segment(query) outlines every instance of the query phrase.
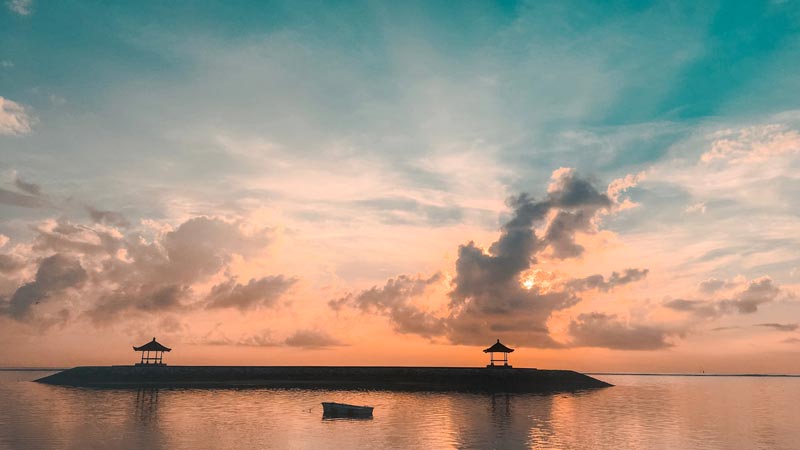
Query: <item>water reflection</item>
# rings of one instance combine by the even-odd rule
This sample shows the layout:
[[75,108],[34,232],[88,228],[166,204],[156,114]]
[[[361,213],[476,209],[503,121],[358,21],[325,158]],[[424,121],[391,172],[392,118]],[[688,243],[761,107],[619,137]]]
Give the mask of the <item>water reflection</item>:
[[[755,448],[794,449],[800,440],[795,421],[800,412],[800,379],[710,379],[651,377],[608,379],[617,387],[573,394],[535,395],[516,394],[404,393],[366,391],[186,389],[93,390],[42,385],[5,377],[0,371],[0,449],[204,449],[279,448],[298,449],[343,448],[394,449],[416,448],[589,449],[646,448]],[[322,401],[375,405],[373,420],[322,420]]]
[[159,388],[143,388],[137,390],[136,393],[134,415],[137,423],[144,426],[154,424],[157,420]]

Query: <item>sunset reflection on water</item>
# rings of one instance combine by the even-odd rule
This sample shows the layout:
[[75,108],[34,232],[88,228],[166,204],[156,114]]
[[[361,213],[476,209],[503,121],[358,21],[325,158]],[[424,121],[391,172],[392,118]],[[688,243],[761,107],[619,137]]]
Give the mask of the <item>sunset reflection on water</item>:
[[[498,448],[502,449],[705,448],[797,448],[800,438],[792,421],[800,412],[800,378],[720,378],[604,376],[617,387],[569,394],[542,395],[391,392],[253,389],[165,389],[95,390],[42,385],[25,381],[43,375],[39,373],[0,372],[0,448],[19,449],[57,448],[70,449],[116,448],[193,449],[289,448],[294,449],[347,448],[387,449],[392,448]],[[375,406],[374,420],[323,420],[322,400]]]

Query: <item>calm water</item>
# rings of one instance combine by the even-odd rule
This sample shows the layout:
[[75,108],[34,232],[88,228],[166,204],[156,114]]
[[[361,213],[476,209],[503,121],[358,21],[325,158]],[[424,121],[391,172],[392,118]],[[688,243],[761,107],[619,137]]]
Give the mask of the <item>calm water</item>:
[[[498,395],[245,389],[196,390],[192,389],[128,390],[94,390],[48,386],[27,381],[52,372],[0,372],[0,449],[249,449],[262,448],[291,449],[446,449],[450,448],[509,449],[800,449],[800,378],[598,376],[618,386],[585,393],[548,395]],[[321,401],[338,401],[376,406],[373,420],[322,420]]]

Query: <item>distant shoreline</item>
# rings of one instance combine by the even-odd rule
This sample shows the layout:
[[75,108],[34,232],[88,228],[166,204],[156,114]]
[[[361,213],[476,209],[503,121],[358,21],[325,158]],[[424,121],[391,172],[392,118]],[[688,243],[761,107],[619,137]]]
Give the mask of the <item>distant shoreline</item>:
[[650,376],[701,377],[791,377],[800,377],[800,374],[770,374],[744,373],[740,374],[730,373],[647,373],[607,372],[583,372],[584,374],[598,376],[608,375],[617,376]]

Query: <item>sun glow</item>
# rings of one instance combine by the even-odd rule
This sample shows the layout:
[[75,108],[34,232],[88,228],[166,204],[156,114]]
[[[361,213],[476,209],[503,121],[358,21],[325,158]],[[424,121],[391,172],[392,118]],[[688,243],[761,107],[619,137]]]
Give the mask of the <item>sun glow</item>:
[[530,290],[534,286],[534,282],[535,282],[534,278],[531,276],[522,281],[522,285],[525,289]]

